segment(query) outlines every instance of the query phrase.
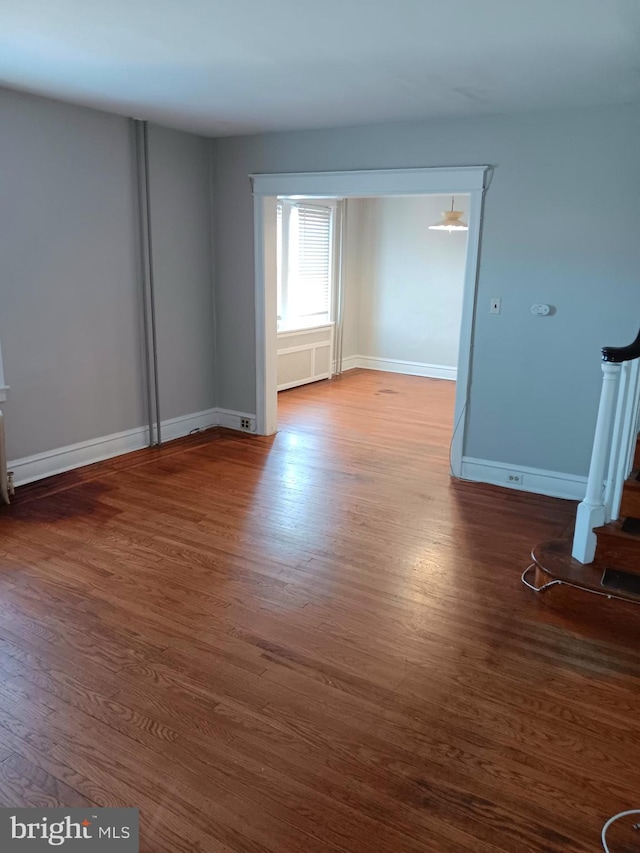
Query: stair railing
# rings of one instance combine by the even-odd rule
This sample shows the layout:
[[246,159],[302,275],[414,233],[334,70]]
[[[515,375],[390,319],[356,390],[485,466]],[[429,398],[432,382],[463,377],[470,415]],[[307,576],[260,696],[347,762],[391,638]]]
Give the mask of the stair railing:
[[595,556],[596,540],[595,528],[619,517],[623,486],[632,469],[640,416],[640,332],[633,343],[625,347],[605,347],[602,351],[603,380],[592,454],[585,497],[578,507],[572,553],[574,558],[584,564],[592,562]]

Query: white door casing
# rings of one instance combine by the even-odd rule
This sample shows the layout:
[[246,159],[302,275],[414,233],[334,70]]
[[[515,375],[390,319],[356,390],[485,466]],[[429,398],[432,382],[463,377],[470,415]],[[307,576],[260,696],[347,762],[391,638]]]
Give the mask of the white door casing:
[[361,171],[264,174],[252,174],[254,202],[255,299],[256,309],[256,407],[257,433],[264,435],[273,434],[277,428],[277,331],[276,200],[278,196],[327,197],[347,198],[410,195],[453,195],[463,193],[470,196],[469,225],[460,336],[456,396],[451,453],[451,463],[454,476],[460,476],[466,428],[466,411],[469,390],[479,251],[485,178],[489,165],[455,167]]

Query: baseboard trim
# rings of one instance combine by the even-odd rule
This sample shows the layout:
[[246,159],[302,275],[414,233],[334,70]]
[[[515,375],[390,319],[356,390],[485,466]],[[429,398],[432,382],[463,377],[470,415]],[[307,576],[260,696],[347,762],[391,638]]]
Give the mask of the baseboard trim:
[[[342,371],[345,372],[352,369],[359,367],[358,356],[352,356],[343,358],[342,363]],[[334,361],[333,366],[333,371],[335,375],[336,369],[336,364]]]
[[395,373],[456,381],[457,377],[457,368],[452,366],[440,365],[392,359],[383,359],[360,355],[343,358],[343,372],[355,368],[360,368]]
[[[163,442],[172,440],[183,437],[197,430],[199,431],[218,426],[218,408],[210,409],[162,421],[161,426],[162,438]],[[144,427],[144,433],[145,439],[148,444],[148,429]]]
[[[96,438],[14,460],[8,463],[7,469],[14,472],[14,482],[16,486],[24,485],[38,480],[141,449],[148,445],[148,427],[136,428]],[[165,420],[161,424],[163,442],[183,437],[195,431],[202,431],[209,428],[221,426],[246,432],[255,432],[255,415],[217,408],[207,410]],[[250,422],[250,429],[243,429],[241,423],[242,418],[248,418]]]
[[[491,484],[522,491],[577,501],[583,500],[586,490],[587,477],[516,465],[479,459],[465,456],[462,461],[461,479]],[[520,475],[521,483],[508,478],[514,475]]]
[[[249,433],[256,433],[256,415],[248,413],[220,408],[216,408],[217,420],[217,426],[223,427]],[[242,420],[249,420],[249,427],[245,429],[242,425]]]

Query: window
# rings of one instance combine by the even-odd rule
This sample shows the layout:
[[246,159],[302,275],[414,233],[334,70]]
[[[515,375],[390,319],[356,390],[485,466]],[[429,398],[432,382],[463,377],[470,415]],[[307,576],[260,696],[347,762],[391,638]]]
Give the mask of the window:
[[278,327],[290,329],[324,324],[330,321],[333,290],[333,257],[334,205],[319,203],[298,203],[286,200],[278,200],[277,211],[278,312]]

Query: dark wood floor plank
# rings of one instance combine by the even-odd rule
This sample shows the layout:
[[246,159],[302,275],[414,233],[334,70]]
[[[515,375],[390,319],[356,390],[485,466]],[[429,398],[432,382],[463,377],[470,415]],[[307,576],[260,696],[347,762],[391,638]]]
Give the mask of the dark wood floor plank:
[[19,754],[13,754],[0,763],[0,796],[5,803],[20,807],[52,808],[59,807],[90,807],[93,803],[71,788]]
[[284,392],[279,399],[280,432],[268,439],[219,429],[24,487],[0,514],[0,805],[139,806],[144,853],[387,853],[586,853],[597,848],[601,824],[613,813],[632,806],[629,793],[640,789],[638,698],[640,694],[640,626],[635,609],[564,590],[539,600],[518,583],[533,543],[564,534],[576,510],[570,502],[450,480],[448,453],[452,427],[454,384],[448,382],[355,370],[333,380]]

